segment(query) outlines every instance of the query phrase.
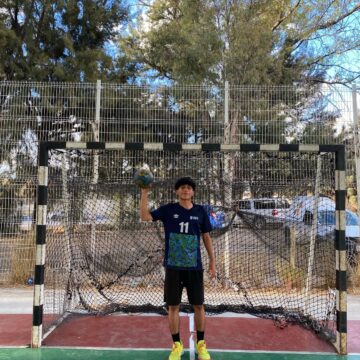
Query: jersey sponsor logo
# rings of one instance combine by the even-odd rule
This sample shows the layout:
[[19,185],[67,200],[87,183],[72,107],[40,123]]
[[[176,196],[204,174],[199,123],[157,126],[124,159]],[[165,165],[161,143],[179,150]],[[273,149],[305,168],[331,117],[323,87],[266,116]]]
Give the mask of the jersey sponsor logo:
[[196,216],[190,216],[190,220],[198,220],[200,219]]

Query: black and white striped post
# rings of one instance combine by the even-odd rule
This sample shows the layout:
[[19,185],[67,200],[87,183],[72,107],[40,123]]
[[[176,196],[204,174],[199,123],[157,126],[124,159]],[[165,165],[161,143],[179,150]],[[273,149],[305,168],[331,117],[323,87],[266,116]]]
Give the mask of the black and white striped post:
[[346,202],[345,171],[345,151],[343,146],[336,151],[336,159],[335,172],[336,182],[335,186],[336,198],[336,234],[335,238],[336,258],[336,281],[337,299],[336,303],[337,319],[337,331],[336,348],[340,354],[347,354],[347,273],[346,269],[347,265],[346,258],[346,242],[345,238],[346,220],[346,214],[345,210]]
[[35,268],[34,287],[33,310],[32,339],[31,346],[36,348],[41,346],[42,334],[43,313],[44,293],[44,283],[46,248],[46,227],[47,205],[48,183],[48,143],[41,143],[39,147],[39,159],[38,176],[37,197],[36,220],[36,257]]
[[346,224],[345,201],[346,197],[345,178],[345,150],[344,145],[283,144],[228,144],[214,143],[192,144],[170,143],[133,143],[101,142],[41,142],[39,148],[39,159],[37,201],[36,250],[35,281],[33,314],[32,347],[41,347],[42,336],[44,289],[46,230],[47,198],[48,186],[48,150],[55,149],[131,150],[142,151],[202,151],[211,152],[216,151],[239,152],[310,152],[314,153],[329,152],[335,153],[336,161],[335,169],[336,217],[336,235],[335,239],[336,259],[336,315],[337,333],[335,347],[340,354],[347,354],[347,297],[345,228]]

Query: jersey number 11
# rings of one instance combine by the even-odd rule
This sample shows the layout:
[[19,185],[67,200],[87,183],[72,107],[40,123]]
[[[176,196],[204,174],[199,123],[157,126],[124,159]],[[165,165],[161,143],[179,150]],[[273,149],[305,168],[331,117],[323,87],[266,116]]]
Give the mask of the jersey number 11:
[[181,222],[180,224],[179,222],[180,228],[180,232],[183,233],[188,233],[189,227],[189,222]]

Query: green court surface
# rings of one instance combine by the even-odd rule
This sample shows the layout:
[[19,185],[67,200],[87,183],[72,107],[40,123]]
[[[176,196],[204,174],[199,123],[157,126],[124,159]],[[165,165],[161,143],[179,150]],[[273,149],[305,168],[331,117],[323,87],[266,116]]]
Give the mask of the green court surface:
[[[0,360],[24,360],[93,360],[97,359],[108,360],[168,360],[169,350],[119,350],[71,349],[49,348],[36,349],[22,348],[2,348],[0,351]],[[343,356],[332,354],[285,353],[275,352],[261,353],[263,352],[225,352],[213,351],[211,354],[212,360],[340,360],[345,359],[356,360],[360,360],[360,354]],[[181,360],[189,360],[189,353],[185,352]]]

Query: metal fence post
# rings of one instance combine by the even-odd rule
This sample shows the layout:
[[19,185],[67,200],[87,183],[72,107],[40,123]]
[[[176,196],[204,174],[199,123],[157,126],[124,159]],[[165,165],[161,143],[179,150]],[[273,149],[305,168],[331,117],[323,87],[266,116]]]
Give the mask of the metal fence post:
[[353,118],[354,132],[353,130],[354,138],[354,148],[355,160],[356,180],[357,202],[357,212],[360,217],[360,173],[359,140],[359,131],[357,101],[357,88],[356,84],[352,84],[352,102],[353,114]]
[[[229,145],[231,137],[231,129],[229,115],[229,82],[225,80],[224,105],[224,143]],[[229,236],[227,231],[224,235],[225,239],[224,262],[224,272],[226,280],[227,282],[230,277],[230,270],[229,251],[230,253],[229,246]],[[232,177],[230,172],[231,170],[231,159],[230,155],[225,155],[225,173],[228,178],[227,181],[229,186],[231,186],[231,179]],[[226,198],[226,194],[225,195]]]
[[[95,142],[99,142],[100,138],[100,118],[101,96],[101,86],[102,88],[101,80],[97,80],[96,87],[96,97],[95,118],[92,124],[93,134]],[[97,184],[99,177],[99,154],[95,153],[93,161],[93,184]],[[94,220],[91,224],[91,253],[94,258],[96,251],[96,223]],[[91,214],[95,216],[96,219],[96,214]]]

